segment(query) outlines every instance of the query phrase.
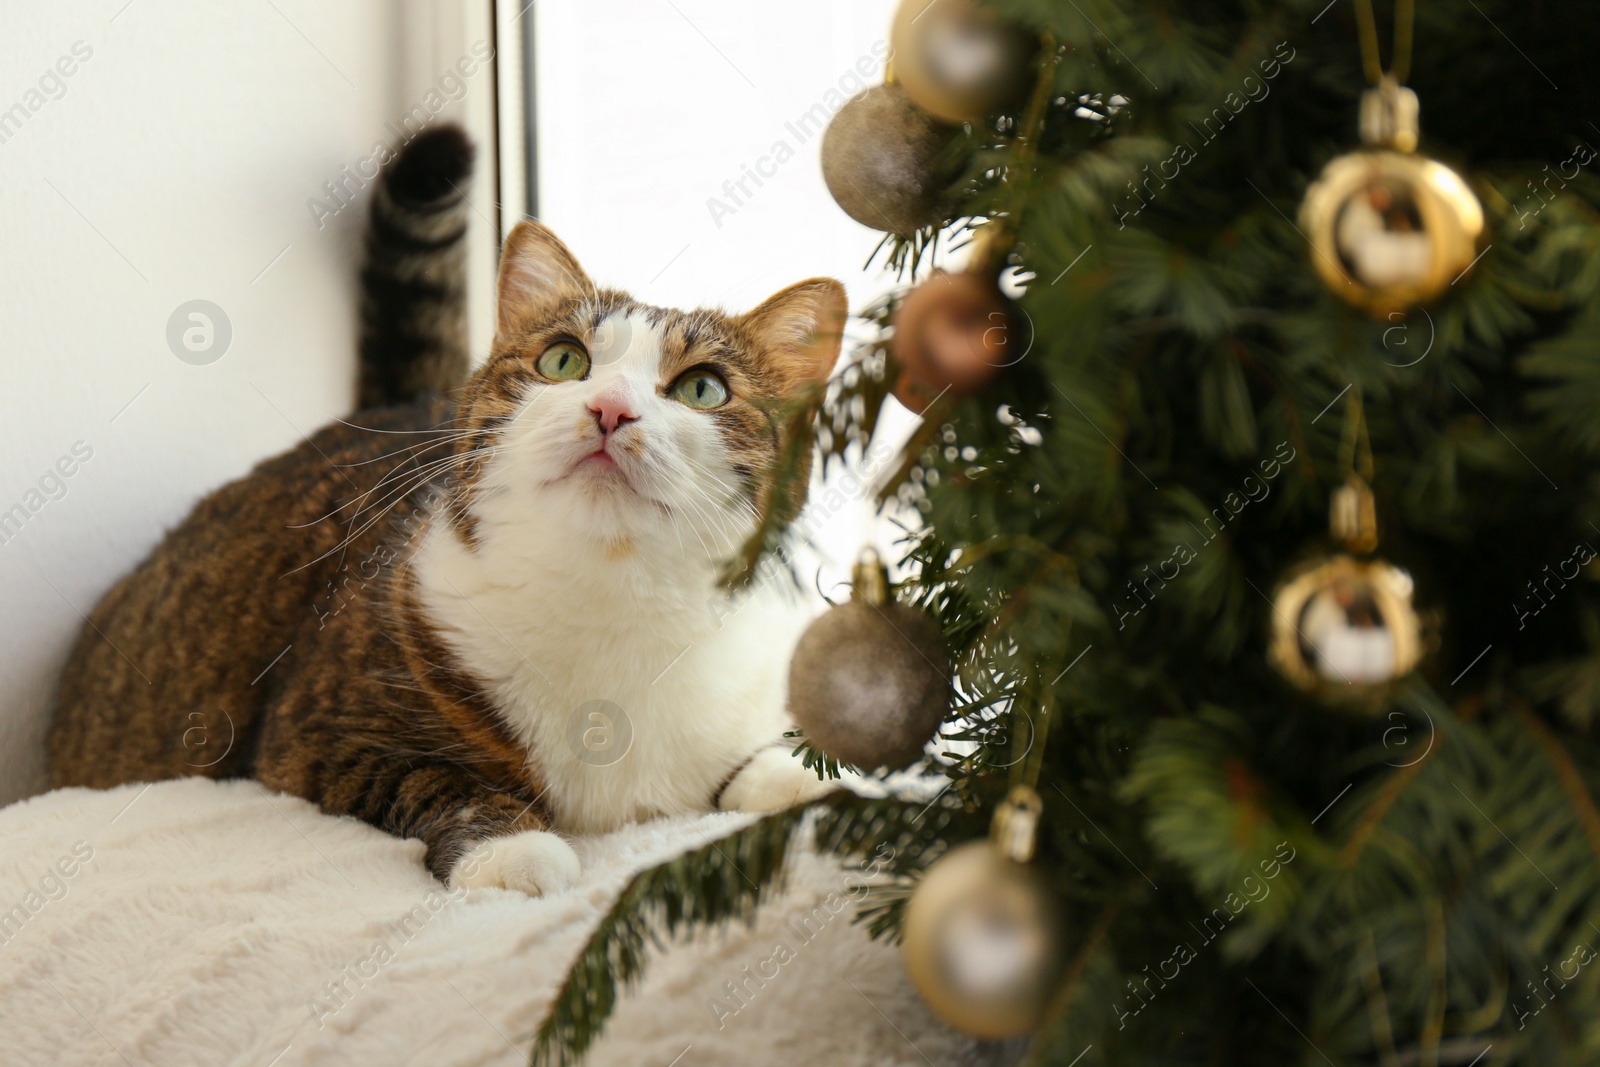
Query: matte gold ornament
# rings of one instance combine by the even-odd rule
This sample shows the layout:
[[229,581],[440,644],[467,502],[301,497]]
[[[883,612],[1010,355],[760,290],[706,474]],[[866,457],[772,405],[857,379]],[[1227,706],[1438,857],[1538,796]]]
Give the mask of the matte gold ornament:
[[848,101],[831,120],[821,144],[821,162],[826,185],[839,206],[856,221],[873,228],[905,236],[943,220],[942,194],[959,169],[961,161],[950,146],[955,131],[916,107],[898,85],[880,85],[866,89]]
[[913,102],[933,117],[951,123],[974,122],[1023,98],[1033,78],[1032,59],[1038,47],[1038,39],[1019,26],[1005,22],[967,0],[902,0],[890,31],[895,78]]
[[992,839],[966,843],[951,850],[927,869],[908,903],[903,932],[903,950],[908,973],[928,1006],[952,1027],[979,1038],[1001,1039],[1032,1031],[1044,1017],[1065,966],[1059,902],[1047,884],[1026,861],[1031,858],[1034,830],[1041,806],[1034,790],[1019,786],[997,812]]
[[937,626],[925,613],[890,598],[887,571],[870,549],[856,565],[852,601],[830,609],[810,624],[795,648],[789,674],[789,711],[812,745],[827,756],[861,768],[904,768],[919,758],[941,724],[953,698],[949,651]]
[[1002,367],[1015,363],[1023,346],[1015,328],[1011,302],[1000,292],[994,276],[987,272],[949,273],[939,269],[905,296],[894,315],[891,348],[899,373],[892,394],[914,412],[921,415],[933,401],[947,392],[965,396],[983,387]]
[[1361,129],[1365,148],[1333,159],[1307,191],[1300,213],[1301,225],[1312,245],[1314,269],[1333,293],[1376,317],[1387,318],[1438,298],[1475,263],[1484,229],[1482,206],[1456,170],[1416,152],[1418,100],[1412,91],[1387,76],[1363,97]]

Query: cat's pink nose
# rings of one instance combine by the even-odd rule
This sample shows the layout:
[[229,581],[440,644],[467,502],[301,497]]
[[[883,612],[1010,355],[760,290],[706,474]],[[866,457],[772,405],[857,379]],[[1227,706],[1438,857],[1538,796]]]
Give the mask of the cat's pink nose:
[[638,416],[628,395],[618,391],[609,390],[591,399],[588,405],[604,435],[608,436],[624,424],[637,420]]

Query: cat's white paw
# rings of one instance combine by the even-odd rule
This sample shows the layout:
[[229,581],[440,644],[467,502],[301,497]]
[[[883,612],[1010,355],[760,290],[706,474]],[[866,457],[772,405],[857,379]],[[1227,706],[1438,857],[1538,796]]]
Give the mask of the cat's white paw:
[[490,886],[520,891],[532,897],[558,893],[576,883],[581,869],[578,857],[569,844],[556,834],[542,831],[526,831],[511,836],[484,841],[457,863],[450,876],[449,886],[471,888]]
[[839,781],[819,779],[815,770],[806,768],[787,745],[769,747],[758,752],[725,789],[718,805],[723,811],[769,812],[818,799],[841,788]]

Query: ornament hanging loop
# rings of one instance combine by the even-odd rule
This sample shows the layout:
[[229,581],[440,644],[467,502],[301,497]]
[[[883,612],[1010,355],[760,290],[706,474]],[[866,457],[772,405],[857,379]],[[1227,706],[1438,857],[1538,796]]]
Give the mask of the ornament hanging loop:
[[1340,449],[1340,464],[1346,476],[1345,482],[1330,495],[1330,535],[1350,551],[1365,554],[1377,549],[1378,539],[1375,498],[1368,483],[1373,474],[1373,460],[1360,387],[1352,387]]
[[1373,476],[1373,457],[1364,412],[1361,388],[1353,385],[1349,392],[1346,420],[1341,434],[1340,453],[1340,466],[1342,471],[1348,475],[1358,474],[1369,481]]
[[972,242],[972,252],[968,262],[967,272],[992,280],[998,279],[1005,265],[1015,239],[1010,227],[1000,220],[996,219],[987,222],[978,228]]
[[861,552],[852,570],[852,599],[876,606],[881,606],[889,600],[889,582],[887,569],[875,549],[868,547]]
[[1335,490],[1330,501],[1330,534],[1349,551],[1363,554],[1373,553],[1379,543],[1374,495],[1365,480],[1355,473],[1351,473],[1345,484]]
[[1006,857],[1017,863],[1028,863],[1034,855],[1037,828],[1043,809],[1042,801],[1037,792],[1029,786],[1017,786],[1012,788],[1004,802],[997,807],[991,828],[991,837],[997,849]]
[[[1016,168],[1024,175],[1033,165],[1039,150],[1054,84],[1055,70],[1060,58],[1056,40],[1053,34],[1045,31],[1040,38],[1040,65],[1028,103],[1013,141]],[[1029,186],[1025,177],[1024,183],[1017,196],[1017,203],[1009,217],[990,219],[978,229],[967,271],[992,279],[1000,275],[1016,240],[1014,225],[1026,202]]]
[[[1394,44],[1391,66],[1387,75],[1397,83],[1404,83],[1409,75],[1411,60],[1415,10],[1414,0],[1396,0],[1395,11]],[[1376,23],[1372,0],[1356,0],[1356,14],[1364,72],[1369,82],[1378,86],[1386,77],[1381,64]]]
[[1419,103],[1415,92],[1401,84],[1393,74],[1381,76],[1376,88],[1365,91],[1361,100],[1359,130],[1362,143],[1373,147],[1390,148],[1403,153],[1415,152],[1419,136]]

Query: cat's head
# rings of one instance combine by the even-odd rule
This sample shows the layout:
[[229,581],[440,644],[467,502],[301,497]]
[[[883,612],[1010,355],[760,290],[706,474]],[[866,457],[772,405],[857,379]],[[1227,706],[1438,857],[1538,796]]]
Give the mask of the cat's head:
[[847,307],[844,289],[835,279],[811,279],[789,287],[742,316],[704,309],[687,312],[644,305],[619,291],[596,288],[563,242],[541,224],[527,220],[516,227],[505,244],[498,282],[498,324],[489,360],[472,378],[457,408],[457,429],[474,431],[457,449],[476,453],[461,469],[451,511],[461,535],[471,544],[483,516],[559,515],[574,536],[621,541],[671,525],[678,539],[729,555],[752,530],[757,506],[767,493],[784,443],[776,419],[781,402],[803,386],[826,378],[838,356]]

